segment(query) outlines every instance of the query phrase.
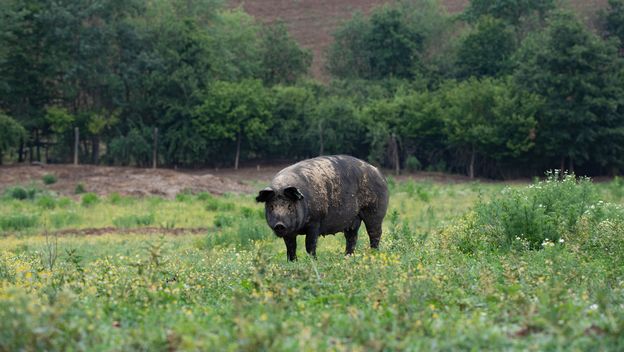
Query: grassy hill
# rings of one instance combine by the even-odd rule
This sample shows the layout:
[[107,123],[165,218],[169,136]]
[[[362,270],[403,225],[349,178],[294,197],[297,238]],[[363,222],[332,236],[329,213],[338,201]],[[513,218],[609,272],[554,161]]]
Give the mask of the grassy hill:
[[[228,0],[232,7],[241,6],[249,13],[257,17],[260,21],[270,23],[281,19],[286,23],[292,35],[299,41],[301,45],[312,50],[314,55],[314,60],[312,66],[312,73],[315,78],[323,78],[324,54],[325,50],[332,41],[332,33],[337,26],[350,16],[356,10],[367,12],[375,6],[388,2],[387,0],[257,0],[250,1],[239,0]],[[581,14],[581,17],[590,22],[595,18],[596,12],[607,4],[607,0],[569,0],[569,6]],[[444,5],[451,14],[461,11],[468,4],[469,0],[441,0]]]

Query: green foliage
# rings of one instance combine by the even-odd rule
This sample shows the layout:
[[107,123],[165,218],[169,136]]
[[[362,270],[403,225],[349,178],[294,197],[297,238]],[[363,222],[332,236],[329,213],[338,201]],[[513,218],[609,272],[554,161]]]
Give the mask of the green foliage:
[[22,126],[16,121],[10,117],[0,110],[0,166],[2,163],[2,159],[4,154],[10,151],[15,148],[22,142],[26,139],[26,132]]
[[542,19],[546,16],[548,12],[556,8],[557,4],[557,0],[471,0],[463,15],[469,21],[477,21],[483,16],[489,16],[503,20],[510,24],[519,25],[523,21],[530,20],[533,16]]
[[0,231],[21,231],[36,227],[39,221],[39,217],[35,214],[31,215],[23,214],[8,214],[6,215],[0,215]]
[[77,183],[74,190],[74,194],[82,194],[86,192],[86,189],[83,183]]
[[[160,236],[122,233],[99,236],[64,236],[58,240],[58,257],[53,267],[42,256],[50,242],[31,227],[32,236],[7,236],[0,242],[0,350],[70,350],[78,346],[86,350],[216,350],[223,349],[248,350],[329,350],[338,348],[391,350],[430,349],[528,350],[532,349],[615,350],[622,344],[623,298],[620,282],[624,271],[624,224],[621,205],[597,202],[590,204],[577,222],[562,235],[563,242],[548,240],[540,250],[532,250],[526,241],[515,240],[510,247],[499,247],[481,239],[483,227],[467,225],[474,222],[476,209],[462,218],[458,218],[482,196],[481,206],[507,197],[514,191],[541,200],[555,199],[555,207],[543,214],[558,219],[565,230],[568,206],[574,215],[586,181],[569,179],[546,185],[547,180],[530,187],[514,184],[503,194],[500,183],[447,183],[395,181],[380,250],[369,250],[365,228],[361,228],[358,248],[353,256],[344,257],[344,236],[327,236],[319,239],[318,259],[313,261],[305,253],[303,237],[298,240],[299,262],[286,263],[283,241],[273,235],[260,215],[262,209],[249,195],[220,197],[194,196],[184,202],[159,198],[137,198],[126,204],[101,203],[96,209],[84,208],[74,201],[68,208],[45,212],[50,224],[61,231],[78,227],[110,227],[115,218],[153,213],[157,224],[174,219],[182,226],[204,226],[217,214],[204,211],[204,201],[214,198],[235,204],[236,210],[227,213],[232,222],[205,235]],[[7,199],[0,201],[0,213],[37,213],[37,204]],[[587,187],[592,203],[599,191],[607,195],[614,185],[600,183]],[[420,187],[431,196],[428,204],[416,198]],[[528,205],[523,198],[517,204]]]
[[457,68],[459,77],[468,77],[472,76],[479,77],[488,76],[495,77],[504,75],[508,72],[511,64],[510,60],[513,53],[515,51],[514,34],[503,21],[489,17],[482,17],[476,24],[471,32],[469,32],[461,42],[457,52]]
[[624,42],[624,0],[608,0],[609,7],[608,11],[604,16],[604,28],[608,36],[612,36],[618,38],[620,42],[620,49]]
[[150,213],[151,214],[139,215],[130,215],[118,217],[112,220],[115,227],[124,229],[127,228],[132,228],[144,226],[148,226],[153,224],[155,220],[154,214]]
[[243,212],[237,215],[229,214],[219,214],[215,220],[215,225],[220,231],[207,235],[204,245],[209,248],[217,246],[227,246],[232,245],[239,249],[243,249],[250,248],[257,241],[271,237],[271,232],[266,225],[266,221],[262,218],[258,217],[252,212],[247,213]]
[[46,113],[45,118],[50,127],[55,133],[60,134],[70,131],[75,121],[75,117],[68,112],[65,108],[54,106],[46,108]]
[[[420,56],[423,54],[426,37],[432,29],[425,27],[435,15],[439,15],[436,8],[432,7],[428,2],[423,1],[413,6],[386,5],[375,8],[369,19],[358,13],[335,32],[335,41],[328,53],[328,67],[330,72],[337,77],[346,78],[381,79],[390,77],[409,78],[414,76],[421,68]],[[414,15],[420,11],[432,15],[427,22],[415,20]],[[419,27],[421,23],[425,24]]]
[[83,207],[91,207],[95,205],[95,204],[99,202],[99,200],[98,196],[94,193],[86,193],[82,196],[81,201],[81,203]]
[[408,156],[405,162],[405,167],[409,172],[413,172],[418,171],[422,169],[422,165],[418,159],[414,156],[409,155],[411,156]]
[[544,98],[544,105],[536,115],[539,128],[536,138],[536,153],[552,164],[564,166],[567,161],[572,169],[576,166],[586,164],[619,166],[619,157],[623,152],[624,135],[621,127],[624,121],[621,113],[623,90],[621,82],[622,65],[615,46],[611,43],[602,41],[587,29],[576,19],[569,15],[562,14],[553,18],[545,33],[535,34],[524,43],[517,58],[518,68],[515,74],[515,80],[519,86]]
[[57,182],[57,177],[53,174],[46,174],[42,176],[42,180],[45,185],[51,185]]
[[14,186],[15,187],[10,187],[5,190],[5,195],[13,199],[20,200],[33,200],[36,196],[42,192],[41,190],[35,187],[31,186],[30,187]]
[[489,202],[480,202],[475,208],[469,223],[458,237],[458,242],[463,251],[471,251],[476,249],[498,248],[540,249],[551,243],[564,243],[564,239],[574,239],[582,236],[584,221],[596,223],[609,218],[614,220],[618,219],[624,221],[624,212],[610,213],[611,217],[602,212],[604,202],[598,202],[597,193],[589,179],[583,178],[577,180],[575,175],[561,174],[555,172],[549,174],[546,179],[523,189],[505,189],[500,195]]
[[444,112],[444,130],[450,145],[456,148],[465,155],[470,177],[474,176],[474,166],[475,158],[480,155],[497,160],[509,157],[517,157],[529,151],[534,145],[531,132],[536,126],[535,115],[540,107],[541,102],[538,96],[524,93],[516,88],[513,84],[489,79],[478,80],[472,79],[456,84],[450,83],[441,89],[442,108]]
[[51,196],[47,195],[43,195],[39,197],[38,197],[36,201],[36,204],[40,207],[46,209],[54,209],[56,206],[56,199]]
[[205,209],[208,211],[231,211],[235,209],[235,204],[226,200],[221,199],[221,198],[212,197],[205,200],[206,206],[205,204]]
[[275,24],[268,25],[263,28],[262,35],[261,63],[262,71],[261,75],[263,82],[269,85],[294,83],[302,76],[306,74],[312,62],[312,55],[310,51],[306,49],[302,49],[294,39],[290,36],[284,23],[279,22]]

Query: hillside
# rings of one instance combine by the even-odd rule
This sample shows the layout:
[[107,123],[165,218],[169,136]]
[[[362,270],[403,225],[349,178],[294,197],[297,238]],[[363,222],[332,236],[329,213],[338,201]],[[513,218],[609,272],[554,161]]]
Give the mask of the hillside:
[[[242,6],[246,11],[265,23],[270,23],[281,19],[286,23],[291,33],[299,42],[303,46],[312,50],[314,57],[312,68],[312,75],[317,78],[323,78],[324,53],[327,46],[331,43],[333,30],[356,10],[367,12],[375,6],[388,2],[387,0],[258,0],[248,1],[238,0],[228,0],[232,7]],[[607,0],[569,0],[571,6],[586,20],[591,22],[595,16],[596,11],[606,6]],[[441,0],[450,13],[455,13],[461,11],[469,1],[465,0]]]

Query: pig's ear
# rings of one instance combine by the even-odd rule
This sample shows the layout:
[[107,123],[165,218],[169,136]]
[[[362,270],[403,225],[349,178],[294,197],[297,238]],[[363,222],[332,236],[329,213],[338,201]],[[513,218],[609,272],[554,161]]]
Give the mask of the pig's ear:
[[300,200],[304,198],[303,194],[302,194],[298,188],[294,187],[288,187],[284,189],[284,193],[289,199],[294,200]]
[[259,202],[266,202],[273,198],[275,194],[275,191],[269,187],[268,187],[258,192],[260,193],[258,195],[256,198],[256,201]]

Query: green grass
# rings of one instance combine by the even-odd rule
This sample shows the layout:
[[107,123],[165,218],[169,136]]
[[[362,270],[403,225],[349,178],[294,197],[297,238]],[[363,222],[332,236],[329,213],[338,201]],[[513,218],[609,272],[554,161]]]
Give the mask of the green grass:
[[[588,187],[587,207],[575,208],[580,185],[556,183],[557,190],[516,185],[507,190],[503,184],[442,184],[394,181],[380,252],[368,250],[366,232],[362,228],[355,256],[345,257],[343,235],[321,237],[316,262],[305,256],[303,236],[298,239],[299,262],[286,263],[284,243],[273,236],[266,225],[261,207],[254,202],[253,195],[222,198],[185,194],[172,201],[159,198],[101,197],[86,208],[80,200],[56,199],[54,208],[33,199],[16,200],[6,196],[0,203],[2,216],[33,216],[39,221],[0,230],[0,324],[0,350],[276,350],[299,351],[338,350],[621,350],[624,346],[624,235],[621,181]],[[174,227],[212,228],[206,234],[178,236],[112,234],[101,236],[42,236],[46,229],[101,227],[137,227],[160,226],[164,232]],[[522,209],[534,209],[539,215],[530,219],[552,223],[554,227],[533,227],[532,223],[517,220]],[[530,208],[530,199],[551,199],[554,206],[547,211]],[[520,235],[524,228],[536,230],[516,244],[505,246],[509,234]],[[541,241],[545,230],[555,234],[537,247],[523,244],[534,236]]]

